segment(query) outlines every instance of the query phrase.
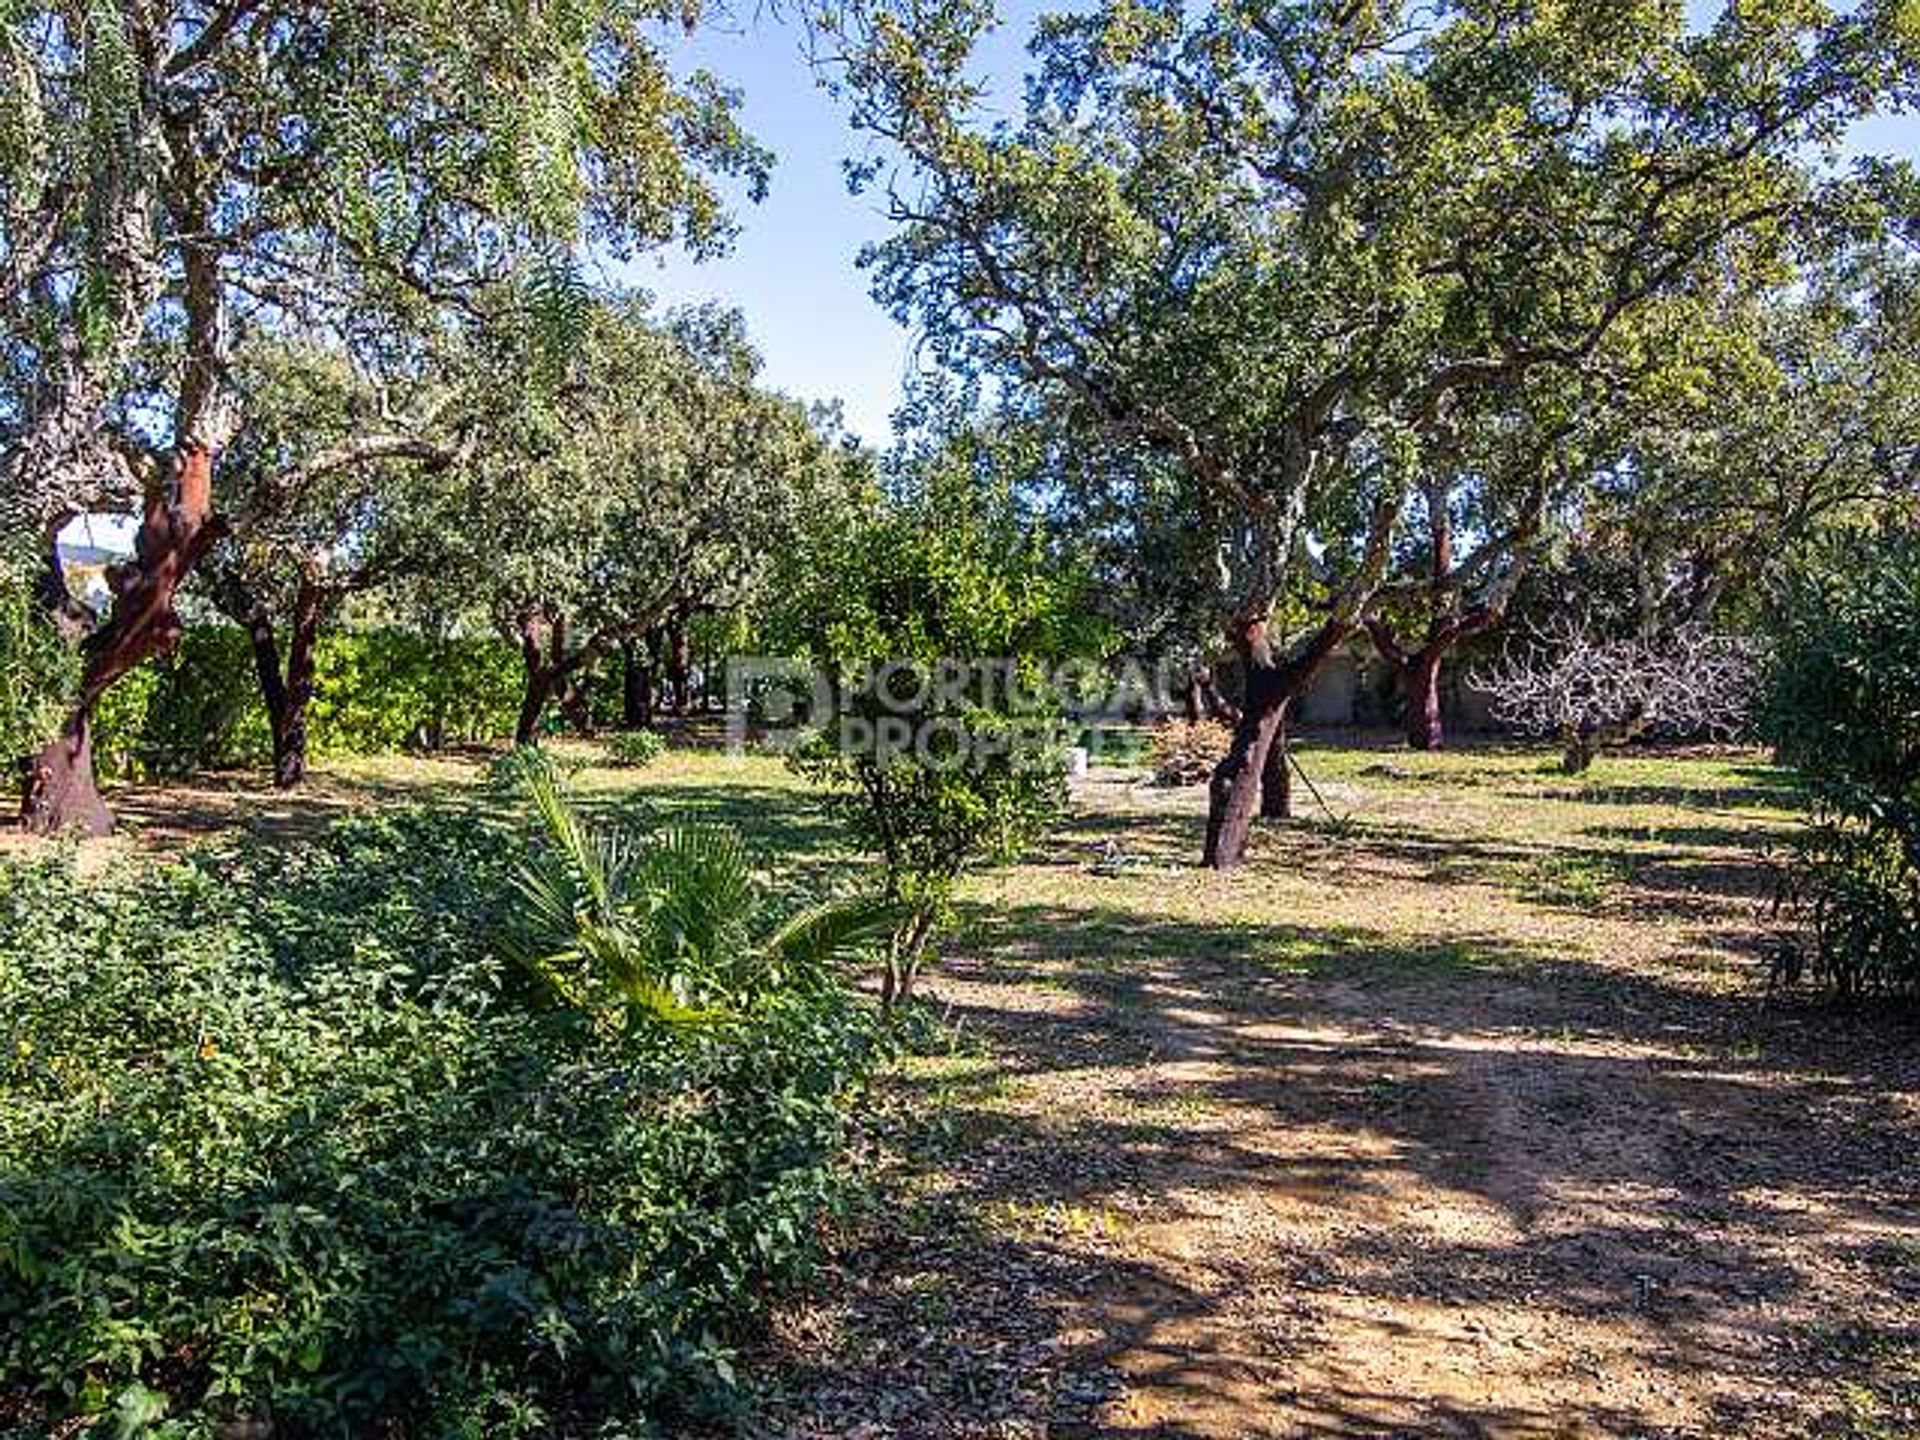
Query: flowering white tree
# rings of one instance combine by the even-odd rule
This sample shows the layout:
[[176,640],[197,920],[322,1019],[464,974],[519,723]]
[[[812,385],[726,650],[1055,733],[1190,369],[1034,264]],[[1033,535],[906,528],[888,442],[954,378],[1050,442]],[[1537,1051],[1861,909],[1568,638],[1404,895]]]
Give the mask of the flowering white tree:
[[1493,717],[1527,734],[1556,737],[1564,746],[1563,769],[1570,774],[1584,773],[1601,750],[1648,735],[1704,735],[1727,739],[1738,733],[1749,717],[1759,683],[1759,648],[1752,641],[1689,624],[1659,635],[1607,638],[1594,635],[1582,621],[1564,620],[1537,632],[1529,644],[1508,650],[1497,664],[1473,676],[1474,686],[1491,697]]

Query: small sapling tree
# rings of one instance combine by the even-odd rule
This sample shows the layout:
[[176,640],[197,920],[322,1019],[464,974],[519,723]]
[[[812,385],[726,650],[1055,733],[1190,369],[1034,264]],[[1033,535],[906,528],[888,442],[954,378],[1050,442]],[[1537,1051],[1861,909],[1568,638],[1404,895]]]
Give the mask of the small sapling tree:
[[832,711],[790,756],[795,770],[829,790],[831,807],[884,869],[884,897],[900,911],[882,979],[882,1001],[888,1008],[909,997],[932,938],[949,915],[954,884],[969,867],[1015,858],[1059,819],[1066,802],[1066,723],[1047,674],[1052,665],[1087,649],[1088,635],[1077,604],[1078,580],[1007,512],[974,489],[972,478],[947,473],[916,499],[877,508],[847,535],[829,562],[796,580],[780,623],[791,649],[821,669],[834,692]]

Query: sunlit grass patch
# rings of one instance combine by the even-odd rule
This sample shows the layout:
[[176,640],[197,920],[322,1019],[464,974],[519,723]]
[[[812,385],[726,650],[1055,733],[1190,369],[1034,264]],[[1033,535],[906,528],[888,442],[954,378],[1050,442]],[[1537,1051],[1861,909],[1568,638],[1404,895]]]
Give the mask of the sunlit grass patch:
[[1620,855],[1552,850],[1518,867],[1513,879],[1514,887],[1523,898],[1544,904],[1589,910],[1607,902],[1632,876],[1632,862]]
[[1065,1201],[1007,1201],[996,1202],[988,1208],[986,1219],[990,1227],[1013,1238],[1026,1239],[1061,1238],[1116,1238],[1125,1232],[1127,1218],[1111,1206],[1091,1206]]

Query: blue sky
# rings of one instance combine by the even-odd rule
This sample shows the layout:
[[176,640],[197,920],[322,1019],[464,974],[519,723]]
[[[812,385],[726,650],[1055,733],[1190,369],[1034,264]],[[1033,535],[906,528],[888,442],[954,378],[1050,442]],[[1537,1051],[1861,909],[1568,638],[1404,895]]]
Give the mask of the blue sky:
[[[850,427],[869,442],[884,443],[910,358],[908,337],[872,300],[855,258],[862,245],[887,234],[883,196],[849,196],[840,165],[861,143],[849,130],[838,104],[818,88],[804,61],[799,31],[762,8],[759,18],[704,31],[680,50],[683,63],[702,65],[744,93],[744,123],[778,157],[769,196],[757,207],[736,196],[740,239],[730,255],[698,265],[677,252],[646,259],[622,272],[622,278],[653,290],[665,305],[715,300],[741,308],[767,364],[767,377],[774,386],[810,400],[840,399]],[[1017,94],[1020,48],[1040,0],[1015,0],[989,54],[988,73],[1003,77],[1009,98]],[[1900,151],[1920,158],[1920,117],[1882,117],[1862,127],[1856,141],[1863,149]],[[1714,0],[1689,0],[1696,16],[1718,11]]]
[[[743,124],[777,158],[769,195],[757,206],[736,195],[737,244],[727,256],[700,264],[675,251],[644,259],[620,272],[621,278],[651,289],[665,305],[717,301],[741,308],[767,364],[767,379],[776,387],[811,400],[842,400],[849,427],[871,443],[885,443],[910,357],[909,337],[870,299],[867,277],[854,264],[862,246],[889,233],[883,194],[849,195],[841,164],[863,144],[847,126],[842,106],[818,87],[803,54],[801,33],[790,21],[773,18],[763,6],[761,17],[705,30],[679,50],[683,64],[703,66],[744,94]],[[1017,94],[1026,22],[1042,8],[1035,0],[1018,0],[1002,12],[1012,18],[987,52],[991,71],[1006,78],[1009,97]]]

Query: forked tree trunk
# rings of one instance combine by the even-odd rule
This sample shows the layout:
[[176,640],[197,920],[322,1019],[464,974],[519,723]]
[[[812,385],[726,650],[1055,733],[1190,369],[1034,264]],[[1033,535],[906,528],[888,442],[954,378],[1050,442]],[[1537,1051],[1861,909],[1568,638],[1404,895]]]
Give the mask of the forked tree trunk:
[[306,578],[297,588],[283,665],[274,624],[264,605],[250,595],[244,582],[231,576],[215,587],[226,613],[246,626],[271,737],[275,785],[286,790],[303,785],[308,769],[308,719],[315,691],[318,638],[335,594]]
[[546,707],[558,697],[565,706],[584,706],[584,691],[573,678],[585,674],[618,632],[607,629],[595,633],[585,645],[570,651],[568,643],[568,626],[564,615],[537,606],[523,613],[515,624],[521,649],[525,676],[523,698],[515,728],[515,745],[522,746],[537,743]]
[[95,705],[115,682],[148,659],[168,652],[178,643],[183,628],[174,606],[179,589],[220,531],[212,513],[212,454],[206,448],[191,448],[177,455],[171,480],[150,485],[133,561],[109,574],[114,601],[107,623],[85,641],[82,681],[75,708],[57,736],[25,763],[21,824],[32,833],[50,834],[71,830],[94,836],[111,833],[113,820],[98,792],[92,765],[90,730]]
[[[1393,668],[1402,700],[1406,744],[1416,751],[1434,751],[1444,747],[1445,733],[1440,680],[1446,657],[1465,640],[1502,623],[1507,602],[1528,568],[1524,550],[1514,550],[1508,574],[1480,602],[1462,611],[1457,606],[1453,525],[1446,486],[1441,482],[1427,492],[1427,510],[1431,548],[1427,603],[1429,615],[1425,634],[1417,650],[1402,645],[1386,618],[1377,614],[1366,617],[1366,628],[1384,662]],[[1530,539],[1538,522],[1537,515],[1518,528],[1516,546]]]
[[1431,625],[1424,645],[1411,652],[1399,644],[1386,620],[1370,616],[1365,625],[1377,651],[1392,669],[1403,704],[1403,721],[1406,744],[1416,751],[1434,751],[1445,747],[1445,732],[1441,679],[1446,657],[1465,640],[1501,623],[1504,605],[1487,604]]
[[1274,655],[1266,621],[1250,622],[1237,639],[1245,671],[1245,702],[1228,752],[1216,769],[1209,786],[1210,803],[1203,864],[1217,870],[1231,870],[1244,862],[1252,821],[1259,804],[1270,751],[1284,724],[1288,707],[1306,690],[1324,662],[1352,631],[1345,621],[1329,620],[1294,654],[1283,659]]

